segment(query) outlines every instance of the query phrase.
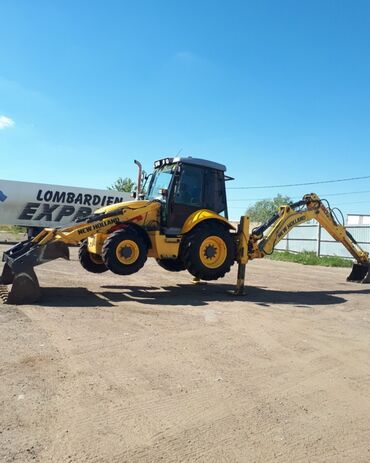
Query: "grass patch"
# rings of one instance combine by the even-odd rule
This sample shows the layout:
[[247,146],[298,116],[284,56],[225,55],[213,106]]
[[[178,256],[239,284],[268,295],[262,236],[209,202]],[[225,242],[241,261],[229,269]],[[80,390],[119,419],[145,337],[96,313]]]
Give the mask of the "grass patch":
[[309,251],[303,251],[299,253],[293,253],[285,251],[274,251],[276,252],[268,257],[273,260],[291,262],[300,263],[306,265],[316,265],[330,267],[352,267],[353,263],[351,260],[342,258],[337,256],[326,256],[318,257],[315,252]]
[[16,225],[0,225],[0,231],[1,231],[13,234],[26,233],[26,227],[24,227]]

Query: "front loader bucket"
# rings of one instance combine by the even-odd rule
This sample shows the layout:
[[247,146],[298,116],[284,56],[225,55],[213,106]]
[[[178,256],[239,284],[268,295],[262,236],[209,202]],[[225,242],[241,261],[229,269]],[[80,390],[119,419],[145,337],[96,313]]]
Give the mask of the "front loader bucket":
[[5,264],[2,275],[0,279],[0,284],[2,285],[13,284],[9,293],[5,285],[0,290],[1,297],[6,304],[30,304],[37,301],[40,298],[41,292],[37,277],[33,269],[34,268],[25,268],[21,273],[14,274],[8,264]]
[[361,283],[370,283],[370,265],[369,263],[357,264],[359,263],[354,263],[350,274],[347,278],[347,281],[349,281]]
[[[5,263],[2,274],[0,278],[0,295],[4,302],[11,304],[30,304],[35,302],[41,297],[41,291],[37,277],[34,270],[35,265],[36,266],[61,257],[69,260],[69,251],[67,246],[61,242],[53,242],[43,245],[33,245],[28,241],[19,243],[9,250],[4,252],[3,259]],[[12,285],[11,289],[9,293],[5,285]]]
[[69,260],[69,251],[68,247],[65,243],[58,241],[52,242],[40,247],[41,252],[40,253],[40,259],[36,265],[59,258],[63,258]]

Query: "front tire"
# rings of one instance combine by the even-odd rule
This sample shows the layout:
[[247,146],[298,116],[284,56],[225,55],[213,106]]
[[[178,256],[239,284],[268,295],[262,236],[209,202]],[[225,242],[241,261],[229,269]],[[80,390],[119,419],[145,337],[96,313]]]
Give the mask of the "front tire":
[[120,230],[118,230],[109,235],[105,241],[102,250],[102,257],[105,264],[109,270],[116,274],[123,275],[129,275],[135,273],[142,268],[147,258],[147,244],[141,234],[131,228]]
[[165,269],[165,270],[173,272],[177,272],[186,270],[186,267],[182,260],[178,258],[176,259],[169,259],[163,258],[165,259],[156,259],[158,265]]
[[203,223],[184,236],[181,248],[181,257],[188,271],[194,276],[203,280],[215,280],[222,277],[229,271],[235,260],[235,248],[233,238],[229,231],[221,225],[213,223]]
[[87,241],[85,239],[80,245],[78,255],[81,266],[86,270],[91,273],[97,273],[95,274],[106,272],[108,269],[99,255],[93,254],[88,251]]

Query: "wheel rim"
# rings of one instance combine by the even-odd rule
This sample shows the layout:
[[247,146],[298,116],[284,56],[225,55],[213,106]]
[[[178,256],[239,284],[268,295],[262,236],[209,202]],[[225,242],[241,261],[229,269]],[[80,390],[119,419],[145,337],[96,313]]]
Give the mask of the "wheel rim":
[[128,265],[132,264],[138,259],[140,251],[138,245],[134,241],[130,240],[122,240],[118,245],[116,249],[116,256],[119,261],[123,264]]
[[202,241],[199,251],[199,256],[202,264],[207,267],[212,269],[220,267],[225,261],[227,256],[227,248],[225,243],[223,239],[217,236],[210,236]]

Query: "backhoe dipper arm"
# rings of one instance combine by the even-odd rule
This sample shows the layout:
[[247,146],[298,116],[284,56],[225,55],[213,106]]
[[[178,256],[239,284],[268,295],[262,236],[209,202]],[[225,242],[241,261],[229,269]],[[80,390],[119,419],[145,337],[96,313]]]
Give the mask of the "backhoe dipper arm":
[[331,210],[326,207],[317,195],[312,193],[304,196],[302,200],[292,204],[281,206],[278,213],[274,215],[271,219],[264,224],[252,230],[249,239],[248,249],[249,259],[257,258],[272,254],[276,245],[286,236],[291,229],[314,218],[336,241],[341,242],[360,265],[369,266],[368,260],[369,256],[367,252],[362,249],[345,227],[337,222]]

